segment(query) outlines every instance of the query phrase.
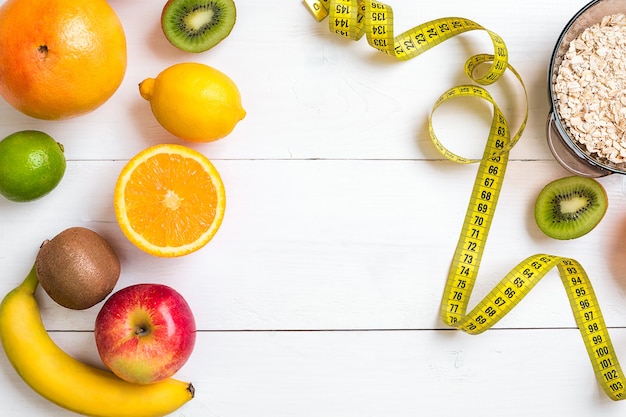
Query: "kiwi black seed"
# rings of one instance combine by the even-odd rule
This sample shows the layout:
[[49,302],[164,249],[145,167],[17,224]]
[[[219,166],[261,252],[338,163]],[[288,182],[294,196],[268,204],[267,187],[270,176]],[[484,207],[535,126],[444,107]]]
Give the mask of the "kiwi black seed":
[[163,8],[161,16],[161,24],[163,32],[170,43],[183,51],[197,53],[205,51],[215,46],[230,34],[236,20],[236,9],[233,0],[169,0]]
[[36,272],[41,286],[53,300],[64,307],[76,310],[83,310],[91,307],[104,299],[113,289],[117,282],[121,272],[119,259],[113,249],[104,238],[97,233],[89,229],[81,227],[73,227],[63,231],[50,240],[44,241],[40,248],[35,261]]
[[553,181],[546,185],[538,195],[535,205],[535,220],[540,230],[549,237],[562,240],[574,239],[582,236],[593,230],[601,220],[606,212],[608,205],[608,200],[604,187],[598,182],[591,178],[576,176],[570,176]]

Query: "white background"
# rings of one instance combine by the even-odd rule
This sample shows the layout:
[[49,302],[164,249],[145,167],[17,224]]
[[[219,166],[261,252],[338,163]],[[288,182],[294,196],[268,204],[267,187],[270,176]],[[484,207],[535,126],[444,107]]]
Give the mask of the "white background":
[[[180,52],[166,42],[159,25],[162,0],[110,0],[127,30],[129,67],[122,86],[104,106],[86,116],[56,123],[30,119],[0,100],[0,137],[24,129],[42,129],[64,144],[68,161],[66,176],[53,193],[38,201],[22,204],[0,200],[0,293],[5,294],[27,275],[41,242],[72,226],[90,227],[108,239],[122,260],[122,273],[116,289],[144,281],[171,285],[186,297],[196,316],[199,332],[193,356],[175,377],[194,382],[197,397],[172,415],[236,417],[400,417],[420,415],[510,415],[622,416],[626,411],[626,403],[610,401],[597,383],[556,271],[548,274],[529,296],[493,329],[474,337],[449,328],[439,320],[439,304],[477,166],[452,164],[437,153],[429,139],[426,120],[437,97],[449,88],[467,82],[462,65],[471,54],[493,52],[489,38],[483,31],[461,35],[406,63],[374,51],[365,41],[351,42],[329,32],[327,20],[318,24],[300,0],[237,1],[238,20],[231,35],[212,50],[198,55]],[[600,179],[609,196],[609,210],[598,228],[580,239],[565,242],[548,239],[535,226],[532,211],[536,195],[546,183],[569,174],[551,157],[544,132],[549,109],[547,78],[550,56],[561,29],[586,1],[460,1],[423,2],[398,0],[389,3],[395,11],[396,34],[432,19],[453,16],[468,18],[499,34],[508,45],[511,64],[521,73],[529,93],[529,122],[524,135],[513,151],[472,303],[478,302],[519,260],[541,251],[580,260],[591,277],[619,357],[626,358],[626,248],[626,204],[624,178],[616,174]],[[226,217],[216,237],[204,248],[180,259],[156,259],[128,243],[116,223],[113,208],[113,186],[124,163],[144,148],[159,143],[183,143],[208,155],[222,175],[227,191]],[[138,92],[138,82],[182,61],[204,62],[228,74],[239,86],[247,116],[226,139],[206,144],[186,144],[161,129]],[[91,331],[100,305],[81,312],[63,309],[38,290],[43,318],[55,341],[77,358],[101,367]],[[438,110],[434,122],[445,145],[467,156],[479,156],[491,110],[473,101]],[[4,416],[73,416],[37,395],[21,381],[4,356],[0,354],[0,391]],[[491,90],[515,128],[523,116],[522,90],[510,76]]]

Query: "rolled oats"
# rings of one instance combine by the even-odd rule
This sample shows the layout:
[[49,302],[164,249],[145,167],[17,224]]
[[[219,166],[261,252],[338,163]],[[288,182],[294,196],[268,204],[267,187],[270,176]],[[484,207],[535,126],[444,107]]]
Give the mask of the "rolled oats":
[[601,22],[586,29],[575,39],[570,44],[556,75],[553,87],[557,110],[564,125],[571,137],[590,152],[615,163],[626,163],[626,15],[620,13],[604,17]]

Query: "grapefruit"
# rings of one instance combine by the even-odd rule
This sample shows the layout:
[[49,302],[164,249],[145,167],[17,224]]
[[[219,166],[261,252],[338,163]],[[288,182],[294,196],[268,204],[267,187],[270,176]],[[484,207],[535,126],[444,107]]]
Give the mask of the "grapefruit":
[[125,74],[127,62],[126,39],[122,25],[116,13],[105,0],[8,0],[0,6],[0,95],[12,106],[31,117],[49,120],[65,119],[93,111],[110,98],[120,85]]

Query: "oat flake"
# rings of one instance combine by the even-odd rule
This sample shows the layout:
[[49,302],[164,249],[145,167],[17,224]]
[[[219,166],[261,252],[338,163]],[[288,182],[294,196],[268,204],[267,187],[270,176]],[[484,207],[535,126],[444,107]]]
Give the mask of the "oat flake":
[[603,18],[601,22],[586,29],[571,43],[558,70],[554,86],[556,104],[560,117],[571,137],[592,153],[616,163],[626,162],[626,14],[614,14]]

